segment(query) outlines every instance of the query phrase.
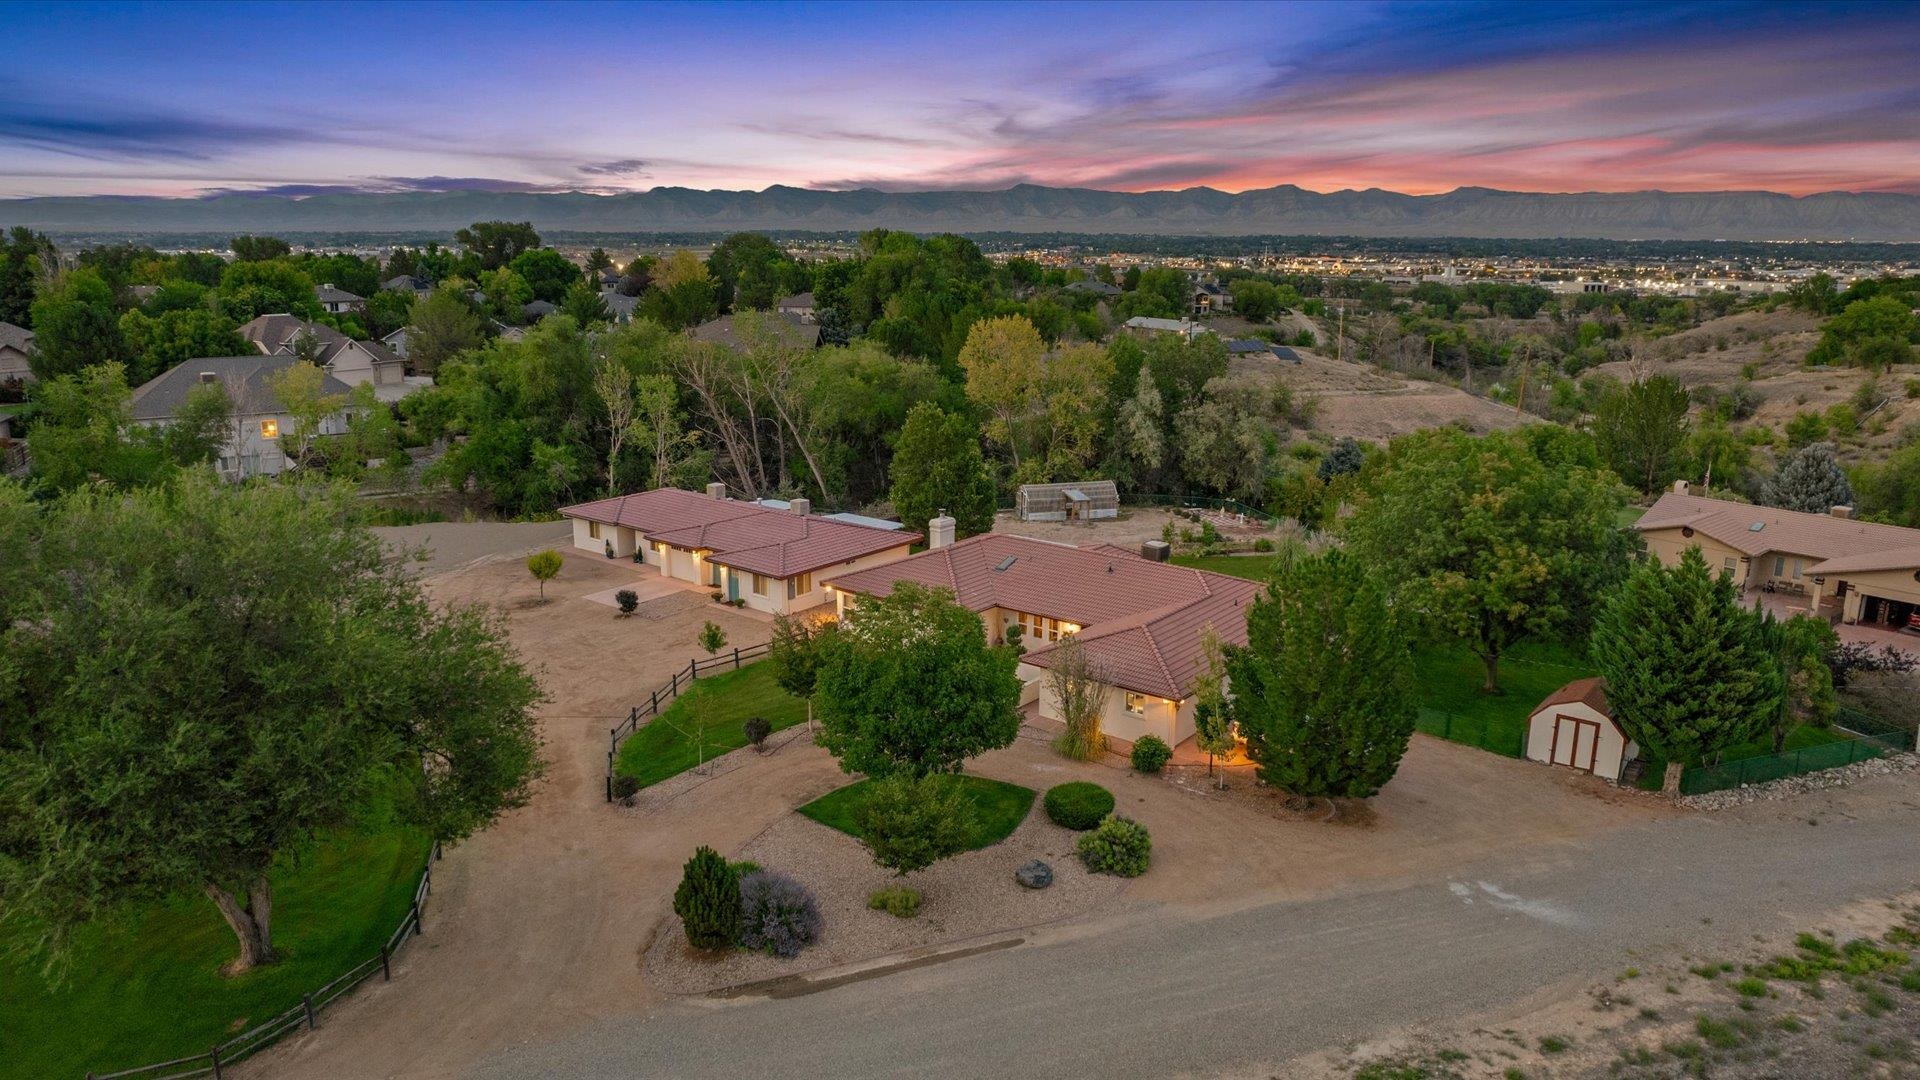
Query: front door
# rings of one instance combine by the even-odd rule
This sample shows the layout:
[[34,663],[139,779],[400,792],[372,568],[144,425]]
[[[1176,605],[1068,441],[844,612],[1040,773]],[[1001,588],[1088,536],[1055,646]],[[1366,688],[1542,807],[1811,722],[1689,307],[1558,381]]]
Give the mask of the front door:
[[739,575],[729,570],[727,577],[728,597],[729,601],[736,601],[740,599],[739,582]]
[[1599,722],[1566,715],[1557,715],[1555,721],[1554,737],[1550,757],[1552,763],[1591,772],[1597,764],[1597,748],[1600,730]]

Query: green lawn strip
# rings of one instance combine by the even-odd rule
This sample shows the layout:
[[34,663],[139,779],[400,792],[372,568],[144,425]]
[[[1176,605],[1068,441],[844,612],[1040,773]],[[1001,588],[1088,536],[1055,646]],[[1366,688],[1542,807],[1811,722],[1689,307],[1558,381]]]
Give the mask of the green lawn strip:
[[[304,996],[377,954],[410,907],[429,845],[418,831],[391,829],[342,833],[320,844],[296,864],[284,863],[274,870],[273,938],[282,962],[229,980],[218,972],[238,951],[233,935],[205,895],[191,894],[144,906],[111,925],[96,924],[80,931],[64,981],[52,985],[42,978],[38,963],[6,954],[7,939],[0,937],[0,998],[0,1078],[73,1077],[143,1065],[203,1051],[298,1004]],[[24,927],[8,927],[8,935],[24,935]]]
[[775,732],[805,721],[806,703],[778,687],[772,667],[763,660],[726,673],[701,677],[656,717],[646,722],[621,745],[615,768],[616,774],[635,777],[643,788],[672,777],[718,755],[746,746],[745,721],[755,715],[766,718]]
[[[998,843],[1011,834],[1027,816],[1035,799],[1035,791],[1026,787],[974,776],[954,775],[939,778],[944,782],[956,785],[971,799],[976,809],[973,837],[966,850],[973,850]],[[800,813],[822,824],[859,838],[853,818],[870,780],[863,780],[834,791],[800,808]]]
[[1258,581],[1265,581],[1276,557],[1269,553],[1257,553],[1250,555],[1185,555],[1175,556],[1170,560],[1173,564]]
[[1632,527],[1647,512],[1647,508],[1635,506],[1626,506],[1619,509],[1616,513],[1616,523],[1622,528]]
[[1555,643],[1524,643],[1502,657],[1498,678],[1504,694],[1483,694],[1484,666],[1479,658],[1463,645],[1448,643],[1417,649],[1414,656],[1416,691],[1421,709],[1416,725],[1418,730],[1510,756],[1520,756],[1529,717],[1548,694],[1571,681],[1594,674],[1575,649]]

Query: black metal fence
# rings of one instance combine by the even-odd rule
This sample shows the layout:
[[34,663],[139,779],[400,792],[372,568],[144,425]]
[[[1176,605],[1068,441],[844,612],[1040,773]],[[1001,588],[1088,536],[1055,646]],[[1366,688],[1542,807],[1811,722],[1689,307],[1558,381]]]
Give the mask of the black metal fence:
[[431,888],[432,865],[442,857],[442,847],[437,841],[429,852],[408,913],[376,954],[302,998],[301,1002],[282,1013],[202,1053],[110,1073],[87,1072],[87,1080],[183,1080],[200,1077],[222,1078],[224,1070],[268,1047],[295,1030],[316,1028],[319,1012],[377,973],[385,980],[391,980],[391,963],[408,940],[424,932],[422,916]]
[[702,674],[721,669],[738,670],[744,662],[765,656],[770,650],[771,642],[733,650],[729,654],[718,654],[707,659],[691,658],[686,667],[676,672],[670,683],[652,692],[648,701],[630,709],[629,716],[610,730],[605,781],[605,800],[612,803],[616,760],[621,744],[637,730],[642,721],[655,717],[686,688],[691,686]]

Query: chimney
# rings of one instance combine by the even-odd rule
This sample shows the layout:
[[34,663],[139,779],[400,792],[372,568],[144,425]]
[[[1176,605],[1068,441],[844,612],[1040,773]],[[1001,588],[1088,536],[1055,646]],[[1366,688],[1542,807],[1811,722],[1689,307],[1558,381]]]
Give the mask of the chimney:
[[198,373],[198,379],[200,383],[205,384],[213,383],[217,380],[217,376],[215,372],[209,371],[203,371]]
[[955,537],[956,521],[943,508],[938,516],[929,521],[928,534],[928,544],[929,550],[941,548],[952,545]]
[[1674,481],[1672,488],[1673,493],[1684,495],[1690,494],[1690,483],[1683,479]]
[[706,487],[707,494],[710,498],[721,501],[725,501],[727,497],[726,490],[726,485],[722,482],[711,482]]
[[806,498],[797,498],[790,500],[789,506],[792,513],[803,517],[809,515],[811,510],[810,500]]
[[334,287],[332,283],[324,283],[321,287],[327,290],[332,290]]
[[1854,507],[1847,505],[1835,505],[1830,508],[1830,516],[1843,519],[1851,519],[1854,511]]

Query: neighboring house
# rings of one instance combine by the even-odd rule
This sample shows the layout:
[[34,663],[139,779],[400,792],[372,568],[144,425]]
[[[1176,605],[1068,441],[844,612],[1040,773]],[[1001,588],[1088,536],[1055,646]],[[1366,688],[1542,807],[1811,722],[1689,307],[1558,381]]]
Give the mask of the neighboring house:
[[601,270],[598,276],[599,285],[603,292],[617,288],[623,278],[623,274],[617,269],[610,267]]
[[1193,692],[1204,667],[1203,634],[1210,625],[1226,646],[1247,644],[1245,608],[1264,587],[1254,581],[1144,559],[1130,550],[1106,544],[1083,547],[1004,534],[983,534],[953,543],[953,519],[944,516],[933,521],[929,551],[873,569],[835,575],[827,581],[842,613],[862,596],[886,596],[903,580],[953,591],[959,603],[982,616],[990,641],[1003,642],[1009,629],[1019,625],[1027,650],[1020,667],[1023,703],[1033,701],[1041,718],[1060,720],[1058,702],[1045,682],[1058,640],[1074,635],[1106,687],[1101,729],[1110,742],[1128,744],[1149,733],[1176,747],[1194,735]]
[[[764,330],[788,348],[811,349],[819,345],[821,331],[817,324],[802,322],[796,317],[784,314],[749,313],[743,317],[758,319]],[[694,339],[719,345],[738,351],[745,351],[748,346],[739,321],[744,315],[726,315],[693,328],[688,332]]]
[[1666,565],[1676,565],[1686,548],[1698,548],[1711,566],[1722,569],[1745,594],[1759,590],[1807,597],[1808,609],[1848,623],[1877,625],[1896,630],[1920,625],[1920,530],[1854,520],[1851,507],[1837,506],[1828,514],[1806,513],[1689,495],[1687,482],[1681,480],[1635,523],[1650,551]]
[[600,294],[600,298],[610,314],[613,322],[618,323],[630,322],[640,300],[639,296],[627,296],[614,289],[603,289]]
[[1128,319],[1122,328],[1135,336],[1148,336],[1161,333],[1172,333],[1177,334],[1190,341],[1204,331],[1197,323],[1184,319],[1167,319],[1142,316],[1136,316]]
[[816,307],[814,294],[810,291],[793,295],[780,300],[775,309],[782,315],[790,316],[806,323],[816,322]]
[[34,334],[22,327],[6,322],[0,322],[0,383],[33,381],[34,377],[30,364],[30,358],[33,351]]
[[1603,678],[1593,677],[1574,681],[1548,695],[1530,716],[1525,756],[1530,760],[1571,768],[1618,782],[1627,763],[1638,757],[1639,749],[1613,719],[1607,700]]
[[417,296],[421,296],[431,292],[431,285],[416,276],[410,275],[398,275],[382,282],[381,289],[385,291],[407,292]]
[[510,342],[519,342],[525,339],[525,328],[510,326],[494,319],[493,324],[498,339]]
[[1112,298],[1121,295],[1123,291],[1119,286],[1092,279],[1081,279],[1066,285],[1065,292],[1073,293],[1092,294],[1107,298]]
[[[234,409],[231,432],[216,464],[222,475],[233,479],[278,474],[289,467],[282,440],[292,435],[295,421],[269,387],[273,378],[299,361],[291,354],[204,358],[187,360],[134,390],[132,404],[134,421],[158,427],[170,423],[195,387],[206,382],[223,384]],[[343,435],[348,428],[345,409],[324,420],[317,436]],[[322,393],[344,397],[351,388],[329,374],[323,379]]]
[[1118,518],[1117,484],[1111,480],[1088,480],[1090,481],[1022,485],[1017,491],[1016,508],[1019,521],[1086,521]]
[[395,356],[403,361],[408,360],[408,341],[415,329],[410,326],[403,326],[382,338],[381,343]]
[[821,580],[827,575],[859,571],[906,558],[922,535],[893,524],[812,515],[807,501],[757,503],[729,500],[723,484],[714,483],[704,494],[665,488],[566,507],[559,512],[573,521],[574,547],[618,558],[636,557],[672,578],[708,587],[751,608],[775,614],[793,613],[830,602]]
[[365,298],[328,284],[315,285],[315,295],[324,310],[333,314],[362,311],[365,306]]
[[1192,296],[1192,311],[1196,316],[1219,312],[1230,312],[1232,308],[1232,297],[1230,292],[1213,282],[1204,282],[1195,286]]
[[542,300],[534,300],[523,305],[522,310],[523,317],[530,322],[536,322],[545,317],[559,311],[558,305]]
[[297,355],[303,336],[310,336],[314,362],[331,376],[350,387],[370,382],[382,401],[397,400],[418,387],[405,377],[405,360],[381,342],[357,341],[329,326],[305,321],[289,314],[270,314],[257,317],[239,328],[240,335],[266,355]]

